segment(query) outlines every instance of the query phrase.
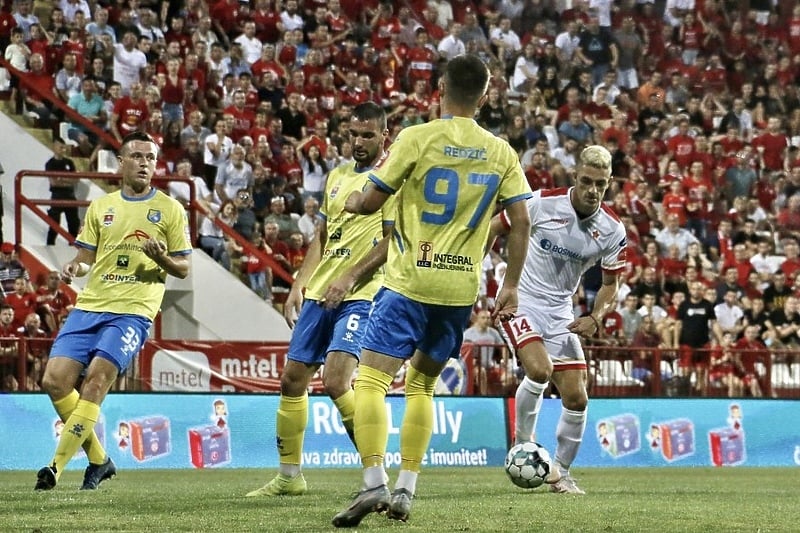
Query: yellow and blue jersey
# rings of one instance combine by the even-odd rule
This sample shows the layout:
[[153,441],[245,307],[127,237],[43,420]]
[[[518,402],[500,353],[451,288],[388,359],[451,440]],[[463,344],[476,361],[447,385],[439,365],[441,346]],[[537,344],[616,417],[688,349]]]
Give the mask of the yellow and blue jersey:
[[[308,282],[305,293],[307,299],[320,300],[324,295],[329,285],[346,272],[358,261],[362,259],[383,237],[383,224],[393,224],[394,201],[387,202],[380,211],[370,215],[357,215],[343,211],[345,201],[352,192],[362,190],[367,182],[367,169],[360,171],[352,163],[335,168],[330,173],[327,180],[324,200],[320,212],[327,226],[327,241],[323,247],[321,260]],[[371,301],[381,284],[384,275],[379,271],[371,278],[356,284],[343,301],[360,300]]]
[[392,194],[402,191],[396,205],[395,228],[386,268],[384,286],[417,302],[451,306],[472,305],[477,297],[483,256],[491,218],[497,202],[506,205],[529,198],[531,194],[516,152],[506,142],[480,127],[473,119],[452,116],[404,129],[369,176],[379,189]]
[[166,243],[169,256],[188,255],[192,251],[186,212],[178,202],[154,187],[149,195],[141,198],[129,198],[118,191],[93,201],[87,210],[83,226],[76,240],[75,245],[96,251],[96,260],[93,266],[86,286],[77,299],[76,308],[88,311],[138,315],[154,319],[162,303],[167,273],[143,252],[142,246],[149,238],[155,238]]

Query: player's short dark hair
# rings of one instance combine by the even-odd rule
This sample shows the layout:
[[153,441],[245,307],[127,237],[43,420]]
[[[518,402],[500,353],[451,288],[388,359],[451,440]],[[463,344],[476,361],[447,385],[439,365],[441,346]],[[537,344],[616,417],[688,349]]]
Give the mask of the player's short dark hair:
[[155,144],[158,148],[158,143],[154,140],[152,136],[144,132],[139,131],[135,131],[125,136],[122,141],[120,148],[120,153],[124,151],[126,145],[132,142],[138,141],[149,142]]
[[446,86],[447,96],[455,103],[461,105],[476,105],[479,100],[486,92],[488,85],[490,73],[486,65],[478,56],[471,54],[466,54],[455,57],[447,63],[444,78]]
[[381,130],[385,130],[387,127],[387,122],[385,110],[374,102],[369,101],[358,104],[352,111],[351,117],[360,121],[376,120]]

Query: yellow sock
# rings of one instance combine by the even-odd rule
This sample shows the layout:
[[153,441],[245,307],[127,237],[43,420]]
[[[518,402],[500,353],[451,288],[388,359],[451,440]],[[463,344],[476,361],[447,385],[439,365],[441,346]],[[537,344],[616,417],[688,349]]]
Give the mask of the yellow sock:
[[360,366],[358,376],[355,382],[355,403],[354,430],[357,447],[362,459],[362,463],[365,468],[378,466],[382,466],[388,439],[388,423],[385,405],[385,397],[393,380],[393,376],[367,366]]
[[433,427],[433,396],[437,377],[426,376],[409,365],[407,370],[405,386],[406,408],[400,432],[401,470],[420,471],[422,459],[429,444]]
[[56,477],[59,478],[64,471],[65,467],[88,436],[93,433],[93,429],[99,416],[100,408],[98,404],[84,400],[79,400],[74,410],[65,423],[61,436],[59,440],[53,460],[56,470]]
[[[104,463],[107,457],[106,452],[99,440],[94,431],[92,431],[83,443],[82,446],[86,453],[90,463],[99,465]],[[53,402],[54,407],[61,420],[66,422],[75,409],[80,398],[79,393],[75,390],[63,398]]]
[[338,398],[332,400],[340,414],[344,426],[349,437],[355,444],[354,431],[355,396],[354,390],[350,389]]
[[308,421],[308,397],[305,393],[302,397],[290,397],[281,395],[277,417],[276,427],[277,435],[277,444],[280,463],[300,465],[302,453],[305,429]]

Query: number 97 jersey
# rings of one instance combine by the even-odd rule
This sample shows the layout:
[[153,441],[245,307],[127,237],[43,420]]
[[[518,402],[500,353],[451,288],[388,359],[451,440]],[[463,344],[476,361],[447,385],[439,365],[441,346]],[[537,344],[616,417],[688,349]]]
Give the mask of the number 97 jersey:
[[380,189],[391,194],[398,194],[394,234],[388,256],[384,286],[417,302],[450,306],[472,305],[477,297],[483,256],[491,218],[498,201],[504,206],[529,198],[531,193],[515,151],[503,140],[483,129],[472,119],[451,117],[404,129],[368,178]]

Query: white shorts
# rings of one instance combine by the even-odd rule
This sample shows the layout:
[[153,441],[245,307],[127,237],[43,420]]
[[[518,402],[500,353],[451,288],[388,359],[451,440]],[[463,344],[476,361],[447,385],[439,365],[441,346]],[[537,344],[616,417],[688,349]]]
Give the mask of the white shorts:
[[516,350],[534,341],[543,341],[547,352],[554,366],[554,372],[567,370],[586,369],[585,356],[578,336],[568,330],[567,326],[575,320],[571,300],[568,306],[554,306],[539,300],[531,302],[520,302],[517,313],[513,319],[503,323],[503,332],[512,346]]

